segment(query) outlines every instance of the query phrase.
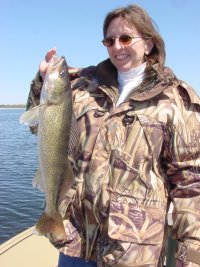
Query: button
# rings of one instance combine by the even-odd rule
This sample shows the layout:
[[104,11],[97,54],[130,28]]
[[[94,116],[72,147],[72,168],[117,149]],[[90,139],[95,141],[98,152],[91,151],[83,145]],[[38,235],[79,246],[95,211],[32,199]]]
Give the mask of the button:
[[124,117],[123,122],[125,125],[130,125],[134,123],[135,123],[136,119],[136,116],[135,115],[131,116],[128,116],[127,113]]
[[101,117],[105,115],[106,111],[107,110],[101,109],[96,109],[94,115],[94,117]]

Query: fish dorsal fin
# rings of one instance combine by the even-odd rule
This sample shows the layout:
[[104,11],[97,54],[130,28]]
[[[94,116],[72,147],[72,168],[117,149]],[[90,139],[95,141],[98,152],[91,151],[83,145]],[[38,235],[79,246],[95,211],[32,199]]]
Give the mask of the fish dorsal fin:
[[78,127],[77,120],[74,113],[72,113],[71,125],[70,132],[70,138],[69,143],[68,154],[73,157],[74,154],[76,154],[78,147],[80,137],[80,133]]

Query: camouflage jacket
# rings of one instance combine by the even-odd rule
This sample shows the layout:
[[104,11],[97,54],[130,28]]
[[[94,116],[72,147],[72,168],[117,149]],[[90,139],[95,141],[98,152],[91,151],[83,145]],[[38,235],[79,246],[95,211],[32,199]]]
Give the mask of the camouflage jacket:
[[[170,69],[166,68],[160,77],[155,68],[152,77],[140,84],[124,102],[116,107],[115,103],[118,98],[117,71],[108,59],[95,67],[90,67],[82,70],[76,77],[72,77],[72,82],[74,111],[76,116],[80,133],[80,142],[73,157],[75,163],[76,185],[71,203],[67,210],[70,195],[67,191],[60,199],[60,210],[66,218],[65,223],[68,238],[66,244],[61,250],[65,254],[97,260],[99,267],[112,266],[146,266],[150,267],[163,266],[167,236],[167,213],[170,201],[174,203],[173,220],[173,237],[178,240],[177,255],[177,266],[200,266],[200,148],[200,100],[192,88],[182,81],[178,80]],[[27,108],[38,104],[41,85],[38,74],[32,83]]]

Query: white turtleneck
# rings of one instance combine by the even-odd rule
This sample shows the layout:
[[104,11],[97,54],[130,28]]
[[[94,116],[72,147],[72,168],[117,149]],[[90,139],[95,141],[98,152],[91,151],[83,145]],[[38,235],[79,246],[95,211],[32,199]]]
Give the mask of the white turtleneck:
[[119,94],[120,94],[116,105],[117,106],[124,101],[129,94],[144,80],[146,64],[146,62],[139,66],[130,70],[126,72],[119,72],[118,70],[118,76]]

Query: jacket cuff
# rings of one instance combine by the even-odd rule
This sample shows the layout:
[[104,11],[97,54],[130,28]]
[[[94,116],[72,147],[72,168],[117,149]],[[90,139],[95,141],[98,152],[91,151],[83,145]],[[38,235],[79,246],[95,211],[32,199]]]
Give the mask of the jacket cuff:
[[196,242],[191,243],[191,242],[186,241],[184,242],[178,242],[177,244],[177,248],[176,259],[182,262],[182,267],[189,266],[193,267],[200,266],[200,246],[199,242],[194,243]]

